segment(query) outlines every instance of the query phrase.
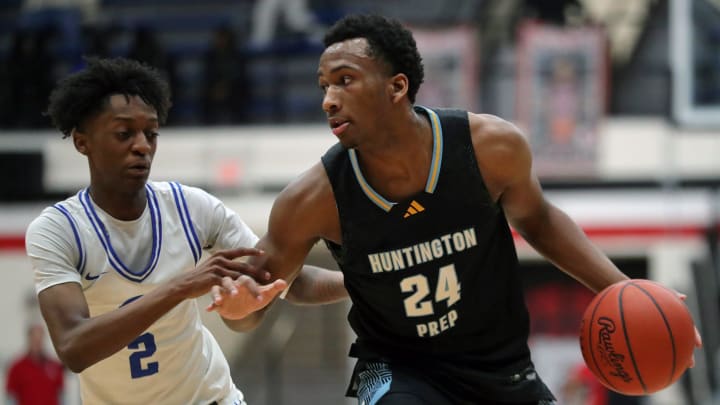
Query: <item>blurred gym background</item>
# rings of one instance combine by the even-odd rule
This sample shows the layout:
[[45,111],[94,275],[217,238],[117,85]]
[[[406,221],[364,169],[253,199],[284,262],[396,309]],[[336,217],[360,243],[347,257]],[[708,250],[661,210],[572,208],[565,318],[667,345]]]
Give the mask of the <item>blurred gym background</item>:
[[[85,161],[42,114],[54,82],[83,66],[83,55],[133,57],[162,69],[172,84],[174,106],[161,136],[151,178],[200,186],[224,199],[261,235],[273,197],[295,176],[314,163],[335,140],[325,123],[315,74],[324,29],[349,12],[372,12],[398,18],[413,29],[424,60],[427,78],[418,97],[419,104],[460,108],[502,116],[525,131],[535,152],[535,168],[550,199],[576,219],[588,234],[630,276],[657,280],[688,295],[687,303],[704,338],[704,349],[696,352],[696,365],[679,383],[651,397],[635,398],[607,395],[603,404],[720,404],[719,255],[720,201],[720,0],[338,0],[0,0],[0,311],[0,375],[25,348],[27,327],[41,321],[34,296],[32,273],[24,253],[24,228],[44,207],[83,188],[88,181]],[[344,320],[349,306],[294,307],[281,302],[257,331],[247,334],[230,333],[213,314],[206,318],[231,363],[236,382],[251,404],[351,404],[343,397],[351,365],[345,354],[353,336]],[[532,326],[531,347],[537,368],[563,404],[588,404],[589,387],[573,384],[582,361],[578,343],[579,318],[593,295],[545,262],[522,241],[517,239]],[[66,372],[65,404],[79,403],[76,377]],[[335,268],[325,248],[318,245],[309,261]]]

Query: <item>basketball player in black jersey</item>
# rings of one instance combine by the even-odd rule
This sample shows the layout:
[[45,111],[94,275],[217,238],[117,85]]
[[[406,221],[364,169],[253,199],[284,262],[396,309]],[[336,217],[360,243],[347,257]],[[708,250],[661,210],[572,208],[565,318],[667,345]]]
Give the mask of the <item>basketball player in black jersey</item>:
[[[413,105],[423,77],[422,63],[411,33],[397,22],[377,16],[349,16],[335,24],[325,36],[326,49],[319,60],[318,83],[324,94],[322,105],[332,131],[339,141],[318,163],[292,183],[276,199],[271,213],[268,232],[257,245],[267,253],[266,267],[276,277],[292,280],[313,245],[323,239],[341,268],[353,304],[348,320],[358,337],[350,352],[358,360],[349,393],[358,395],[360,404],[551,404],[554,398],[534,370],[527,343],[529,324],[518,275],[518,261],[509,224],[558,267],[595,292],[627,277],[589,241],[581,229],[564,213],[544,198],[539,181],[532,172],[530,147],[514,125],[494,116]],[[245,318],[249,326],[260,321],[262,310]],[[232,298],[221,302],[232,313]]]

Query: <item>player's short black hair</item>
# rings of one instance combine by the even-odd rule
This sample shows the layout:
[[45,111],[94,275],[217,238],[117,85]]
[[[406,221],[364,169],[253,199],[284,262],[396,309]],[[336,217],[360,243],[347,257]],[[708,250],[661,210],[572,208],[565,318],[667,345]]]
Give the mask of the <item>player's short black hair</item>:
[[85,121],[104,109],[112,95],[138,96],[155,109],[160,124],[164,124],[171,104],[169,85],[161,73],[152,67],[133,60],[122,58],[101,59],[97,58],[87,58],[87,67],[61,80],[50,95],[48,109],[46,114],[51,118],[53,125],[61,131],[65,137],[69,136],[74,128],[80,128]]
[[355,38],[365,38],[369,45],[369,56],[382,60],[391,67],[392,74],[404,73],[409,79],[408,97],[410,102],[414,103],[416,94],[424,78],[424,70],[421,57],[418,51],[416,43],[410,31],[401,25],[399,21],[376,15],[349,15],[335,23],[327,32],[324,37],[324,44],[326,48],[333,44]]

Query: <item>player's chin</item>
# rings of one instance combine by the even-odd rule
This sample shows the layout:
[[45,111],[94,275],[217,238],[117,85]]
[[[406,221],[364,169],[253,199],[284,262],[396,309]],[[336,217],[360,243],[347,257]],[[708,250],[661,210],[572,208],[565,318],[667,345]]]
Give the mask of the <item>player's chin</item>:
[[350,149],[355,148],[357,147],[357,143],[351,138],[346,136],[343,136],[338,138],[339,141],[342,146],[346,149]]
[[129,171],[126,176],[127,181],[134,184],[140,184],[144,185],[148,181],[149,175],[149,169],[144,171]]

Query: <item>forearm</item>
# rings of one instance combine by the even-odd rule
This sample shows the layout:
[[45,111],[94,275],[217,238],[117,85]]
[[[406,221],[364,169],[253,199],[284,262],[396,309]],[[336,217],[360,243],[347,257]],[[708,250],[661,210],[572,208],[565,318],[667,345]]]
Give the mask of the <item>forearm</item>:
[[344,286],[344,279],[342,271],[333,271],[313,266],[305,265],[298,276],[291,285],[286,298],[291,303],[300,305],[327,304],[337,302],[345,299],[349,296]]
[[[56,321],[52,321],[47,317],[53,340],[58,355],[65,365],[72,371],[78,373],[117,352],[127,346],[161,317],[182,301],[182,297],[170,288],[157,289],[122,307],[95,317],[82,317],[74,320],[55,317]],[[62,331],[58,333],[52,333],[53,330]]]
[[550,205],[542,219],[529,226],[523,227],[521,234],[532,247],[563,271],[583,284],[593,291],[598,292],[609,285],[627,278],[609,259],[606,255],[597,248],[588,238],[580,227],[566,214],[554,206]]

